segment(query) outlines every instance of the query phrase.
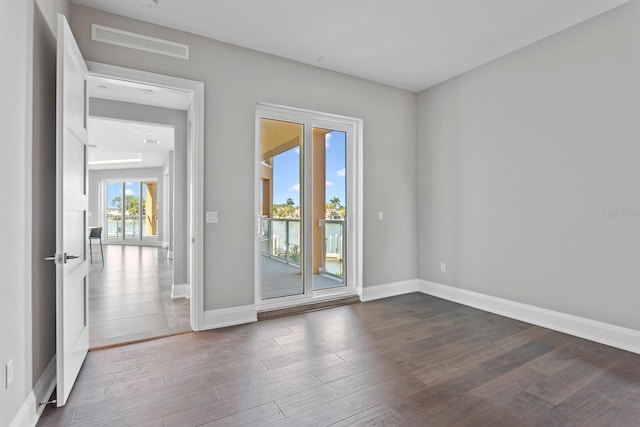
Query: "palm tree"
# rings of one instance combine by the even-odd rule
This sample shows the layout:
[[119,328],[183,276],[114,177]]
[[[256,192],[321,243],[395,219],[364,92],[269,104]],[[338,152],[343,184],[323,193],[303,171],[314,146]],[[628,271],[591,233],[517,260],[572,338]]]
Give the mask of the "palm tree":
[[333,198],[329,200],[329,202],[334,210],[336,210],[340,209],[341,205],[341,201],[340,198],[336,197],[333,197]]

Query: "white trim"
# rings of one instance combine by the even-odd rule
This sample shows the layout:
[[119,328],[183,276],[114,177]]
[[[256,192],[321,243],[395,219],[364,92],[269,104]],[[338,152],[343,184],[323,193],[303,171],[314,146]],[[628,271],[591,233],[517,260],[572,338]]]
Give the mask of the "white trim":
[[[189,250],[189,259],[190,283],[192,292],[190,305],[191,319],[191,328],[196,331],[204,329],[204,301],[203,258],[204,236],[202,224],[203,220],[204,182],[204,83],[197,81],[126,68],[112,65],[86,61],[91,75],[119,79],[187,91],[191,93],[191,105],[189,109],[189,113],[192,123],[192,128],[190,145],[192,161],[188,181],[190,196],[189,229],[191,233],[187,238]],[[167,255],[171,260],[172,254]]]
[[173,299],[189,298],[190,296],[190,288],[188,284],[172,284],[171,297]]
[[213,329],[247,323],[256,322],[257,320],[257,313],[255,305],[247,305],[243,306],[212,310],[208,310],[204,312],[204,322],[203,329]]
[[169,242],[167,241],[162,241],[161,243],[161,247],[164,249],[169,248]]
[[168,250],[167,253],[167,259],[174,259],[174,251],[170,250]]
[[450,286],[427,281],[419,280],[418,290],[423,293],[486,311],[547,328],[632,352],[640,354],[640,331],[589,319],[495,297]]
[[37,406],[37,402],[33,391],[30,391],[27,396],[23,403],[20,407],[13,420],[9,425],[9,427],[16,427],[35,426],[39,418],[38,414],[33,412],[31,409]]
[[38,380],[33,389],[28,394],[26,398],[10,425],[10,427],[36,426],[41,415],[45,408],[42,402],[47,402],[55,389],[56,383],[56,356],[54,356]]
[[365,286],[362,288],[361,301],[364,302],[401,295],[418,291],[418,287],[420,281],[416,279],[396,282],[372,286]]

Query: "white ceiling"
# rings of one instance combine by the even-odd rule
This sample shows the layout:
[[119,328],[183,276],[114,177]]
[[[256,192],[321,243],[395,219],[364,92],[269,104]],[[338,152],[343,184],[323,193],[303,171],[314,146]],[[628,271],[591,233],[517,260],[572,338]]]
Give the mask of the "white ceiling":
[[133,82],[94,76],[89,76],[88,83],[88,90],[90,98],[96,98],[167,108],[182,110],[188,110],[191,103],[191,96],[188,92],[164,87],[146,85]]
[[[94,170],[133,168],[154,167],[161,167],[166,160],[169,152],[174,150],[174,126],[151,124],[95,117],[88,117],[89,153],[89,169]],[[95,161],[115,161],[119,161],[100,164],[91,164]],[[150,144],[143,140],[158,140],[159,144]],[[121,162],[125,160],[138,159],[142,161]]]
[[630,0],[313,0],[189,0],[159,0],[156,7],[144,7],[142,0],[71,0],[77,3],[114,13],[190,32],[245,47],[417,92],[462,73],[620,5]]

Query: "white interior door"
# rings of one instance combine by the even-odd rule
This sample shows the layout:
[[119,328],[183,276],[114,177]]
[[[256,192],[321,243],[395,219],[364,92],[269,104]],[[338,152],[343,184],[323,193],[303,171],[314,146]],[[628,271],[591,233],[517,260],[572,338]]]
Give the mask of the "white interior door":
[[65,404],[85,358],[89,345],[88,320],[88,266],[86,258],[88,189],[86,152],[88,140],[86,126],[87,104],[86,84],[88,71],[65,17],[59,14],[57,33],[57,112],[56,165],[56,253],[54,259],[56,263],[56,307],[57,407]]

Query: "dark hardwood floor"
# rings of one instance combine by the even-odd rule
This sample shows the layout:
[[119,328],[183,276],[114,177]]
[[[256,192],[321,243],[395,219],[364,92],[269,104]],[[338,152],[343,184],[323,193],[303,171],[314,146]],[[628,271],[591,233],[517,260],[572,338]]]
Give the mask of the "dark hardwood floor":
[[233,327],[182,335],[126,346],[90,352],[66,407],[46,409],[39,426],[272,426],[372,426],[640,426],[640,355],[627,352],[417,293],[372,302],[355,304]]

